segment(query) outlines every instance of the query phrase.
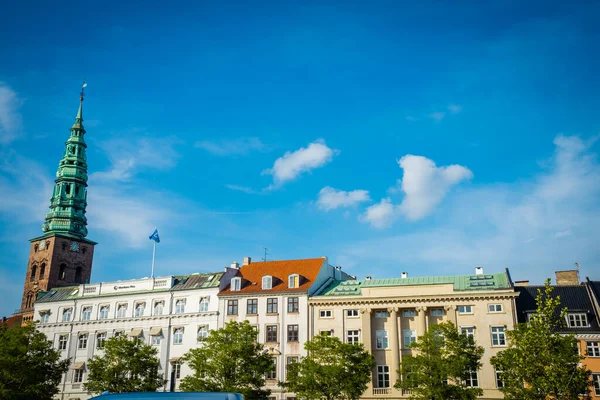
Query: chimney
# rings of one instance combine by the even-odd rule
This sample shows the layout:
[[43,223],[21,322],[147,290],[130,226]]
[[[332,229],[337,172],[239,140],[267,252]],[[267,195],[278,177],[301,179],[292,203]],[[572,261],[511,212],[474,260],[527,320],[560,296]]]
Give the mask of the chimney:
[[232,261],[231,268],[239,269],[239,262],[238,264],[235,260],[233,263]]
[[514,282],[515,286],[529,286],[529,280],[519,280],[521,281],[516,281]]
[[249,265],[251,262],[251,257],[247,256],[248,257],[244,257],[243,262],[243,266]]
[[371,280],[371,276],[367,276],[366,275],[365,280],[370,281]]
[[408,276],[407,272],[402,272],[401,274],[401,278],[404,279],[406,279]]
[[483,275],[483,267],[475,267],[475,274],[478,275]]
[[560,286],[565,285],[580,285],[578,270],[567,270],[565,271],[555,271],[556,284]]

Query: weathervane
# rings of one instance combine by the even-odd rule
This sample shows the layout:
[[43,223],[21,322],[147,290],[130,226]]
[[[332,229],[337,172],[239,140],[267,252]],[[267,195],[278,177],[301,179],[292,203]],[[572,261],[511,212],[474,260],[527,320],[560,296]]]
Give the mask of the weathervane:
[[84,89],[87,85],[87,84],[84,77],[84,81],[83,79],[80,95],[80,101],[83,101],[85,96]]

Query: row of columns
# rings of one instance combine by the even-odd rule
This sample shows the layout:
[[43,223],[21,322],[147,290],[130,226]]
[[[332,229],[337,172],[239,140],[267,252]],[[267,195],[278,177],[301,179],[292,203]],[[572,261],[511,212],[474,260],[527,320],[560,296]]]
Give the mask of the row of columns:
[[[390,378],[391,387],[399,378],[397,370],[402,357],[401,352],[401,346],[398,325],[398,317],[399,307],[394,307],[386,309],[390,315],[391,322],[393,321],[388,339],[390,347],[391,353]],[[373,347],[371,321],[371,313],[377,308],[364,308],[360,310],[361,314],[361,325],[362,340],[367,351],[371,354]],[[419,306],[414,308],[417,312],[417,335],[423,335],[427,329],[427,306]],[[447,320],[457,326],[456,305],[445,305],[444,309],[447,316]]]

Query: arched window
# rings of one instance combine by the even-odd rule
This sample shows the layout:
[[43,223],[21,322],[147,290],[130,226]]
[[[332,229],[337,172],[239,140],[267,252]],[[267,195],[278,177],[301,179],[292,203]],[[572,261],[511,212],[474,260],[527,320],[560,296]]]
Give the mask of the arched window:
[[34,252],[38,252],[39,245],[37,244],[35,244],[34,247]]
[[75,283],[82,283],[82,267],[80,266],[76,268],[75,277]]
[[34,281],[37,273],[37,266],[35,265],[33,265],[31,271],[30,277],[30,281]]
[[42,263],[40,266],[39,279],[41,280],[45,278],[45,267],[46,267],[45,263]]
[[185,300],[181,299],[180,299],[176,301],[175,313],[177,314],[181,314],[185,312]]
[[262,289],[265,290],[265,289],[268,290],[272,289],[272,276],[267,275],[262,277]]
[[66,275],[66,264],[62,263],[59,268],[59,280],[64,280]]

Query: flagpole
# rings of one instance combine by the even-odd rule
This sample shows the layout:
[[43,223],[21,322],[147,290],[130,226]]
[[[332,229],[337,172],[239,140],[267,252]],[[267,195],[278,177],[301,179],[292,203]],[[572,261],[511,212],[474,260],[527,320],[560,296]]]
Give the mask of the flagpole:
[[153,241],[153,248],[152,265],[152,272],[151,277],[154,278],[154,275],[155,259],[156,241]]

